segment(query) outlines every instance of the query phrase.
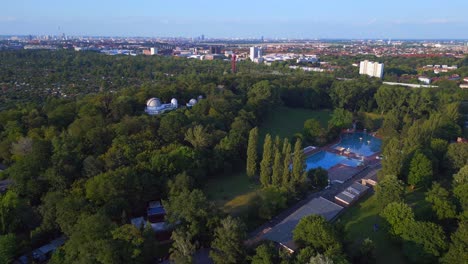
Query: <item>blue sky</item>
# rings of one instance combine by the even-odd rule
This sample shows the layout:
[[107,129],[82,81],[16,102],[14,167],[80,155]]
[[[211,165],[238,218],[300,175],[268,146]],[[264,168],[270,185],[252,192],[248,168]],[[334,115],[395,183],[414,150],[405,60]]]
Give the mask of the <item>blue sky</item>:
[[194,37],[203,34],[207,37],[233,37],[316,38],[447,38],[468,39],[468,0],[425,1],[413,0],[320,0],[289,0],[283,1],[235,0],[231,1],[185,0],[79,0],[72,1],[60,0],[18,0],[8,1],[4,0],[0,9],[0,35],[23,34],[50,34],[118,36],[164,36],[171,37],[175,36]]

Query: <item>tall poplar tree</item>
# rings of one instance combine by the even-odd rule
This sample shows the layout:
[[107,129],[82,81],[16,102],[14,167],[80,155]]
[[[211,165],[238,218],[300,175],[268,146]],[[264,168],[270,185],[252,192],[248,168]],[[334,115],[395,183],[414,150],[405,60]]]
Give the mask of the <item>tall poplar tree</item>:
[[294,149],[294,153],[292,167],[292,180],[295,188],[296,187],[305,182],[306,177],[305,164],[305,160],[302,147],[302,142],[300,138],[299,137],[296,141]]
[[273,144],[272,139],[270,134],[266,134],[263,149],[263,156],[262,160],[260,164],[260,181],[263,187],[269,186],[271,184],[273,153]]
[[288,139],[287,138],[284,140],[282,153],[283,159],[283,165],[282,182],[282,186],[286,188],[289,188],[291,179],[290,178],[291,173],[290,169],[291,157],[291,145]]
[[252,129],[251,129],[249,133],[248,147],[247,150],[247,159],[246,170],[248,177],[252,178],[256,175],[257,171],[257,158],[258,160],[257,154],[258,134],[258,128],[256,127]]
[[279,149],[281,146],[281,140],[279,136],[277,135],[275,138],[274,146],[275,150],[277,148]]
[[280,187],[282,182],[283,166],[284,159],[283,161],[282,153],[279,146],[275,144],[275,151],[273,167],[272,178],[272,185],[278,187]]

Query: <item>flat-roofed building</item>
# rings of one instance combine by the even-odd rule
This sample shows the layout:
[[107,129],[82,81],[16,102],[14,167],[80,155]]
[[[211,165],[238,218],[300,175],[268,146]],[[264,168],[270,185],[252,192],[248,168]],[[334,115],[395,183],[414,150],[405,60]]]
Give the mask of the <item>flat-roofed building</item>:
[[369,187],[363,185],[357,182],[356,182],[335,196],[335,200],[340,204],[342,204],[346,206],[348,206],[354,203],[368,191]]
[[363,75],[367,75],[373,77],[381,78],[383,77],[384,69],[384,65],[383,63],[373,62],[366,60],[365,61],[361,61],[360,64],[359,74]]
[[250,52],[249,56],[252,62],[254,62],[256,58],[259,58],[263,56],[262,48],[261,47],[253,46],[254,47],[250,47]]
[[264,234],[262,238],[276,242],[290,252],[293,253],[298,247],[293,240],[293,231],[301,219],[307,216],[312,215],[320,215],[324,217],[327,221],[331,221],[339,214],[343,207],[326,199],[321,197],[310,200],[307,204],[306,204],[301,207],[291,214],[282,221],[275,226],[266,233]]

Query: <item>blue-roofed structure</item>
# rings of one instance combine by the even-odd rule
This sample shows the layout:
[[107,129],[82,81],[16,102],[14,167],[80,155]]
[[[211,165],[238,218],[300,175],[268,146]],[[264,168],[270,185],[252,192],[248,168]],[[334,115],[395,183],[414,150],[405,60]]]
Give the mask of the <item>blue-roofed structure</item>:
[[154,202],[150,202],[147,209],[147,217],[149,222],[153,223],[157,223],[164,222],[165,220],[166,211],[165,210],[160,201],[152,201]]
[[161,206],[161,207],[148,208],[147,213],[149,215],[165,215],[166,213],[165,209]]

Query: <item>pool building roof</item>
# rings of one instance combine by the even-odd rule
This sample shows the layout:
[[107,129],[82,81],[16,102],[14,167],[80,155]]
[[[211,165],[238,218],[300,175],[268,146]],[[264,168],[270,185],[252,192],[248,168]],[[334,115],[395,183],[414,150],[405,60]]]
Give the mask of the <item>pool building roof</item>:
[[353,184],[335,196],[336,201],[341,203],[345,205],[349,205],[355,202],[356,201],[364,194],[368,191],[369,187],[363,185],[357,182],[354,182]]
[[263,238],[269,240],[276,242],[291,252],[297,251],[297,246],[293,240],[293,231],[301,219],[307,216],[312,215],[320,215],[324,217],[327,221],[334,219],[343,208],[343,207],[326,199],[322,197],[313,199],[298,209],[263,235]]

